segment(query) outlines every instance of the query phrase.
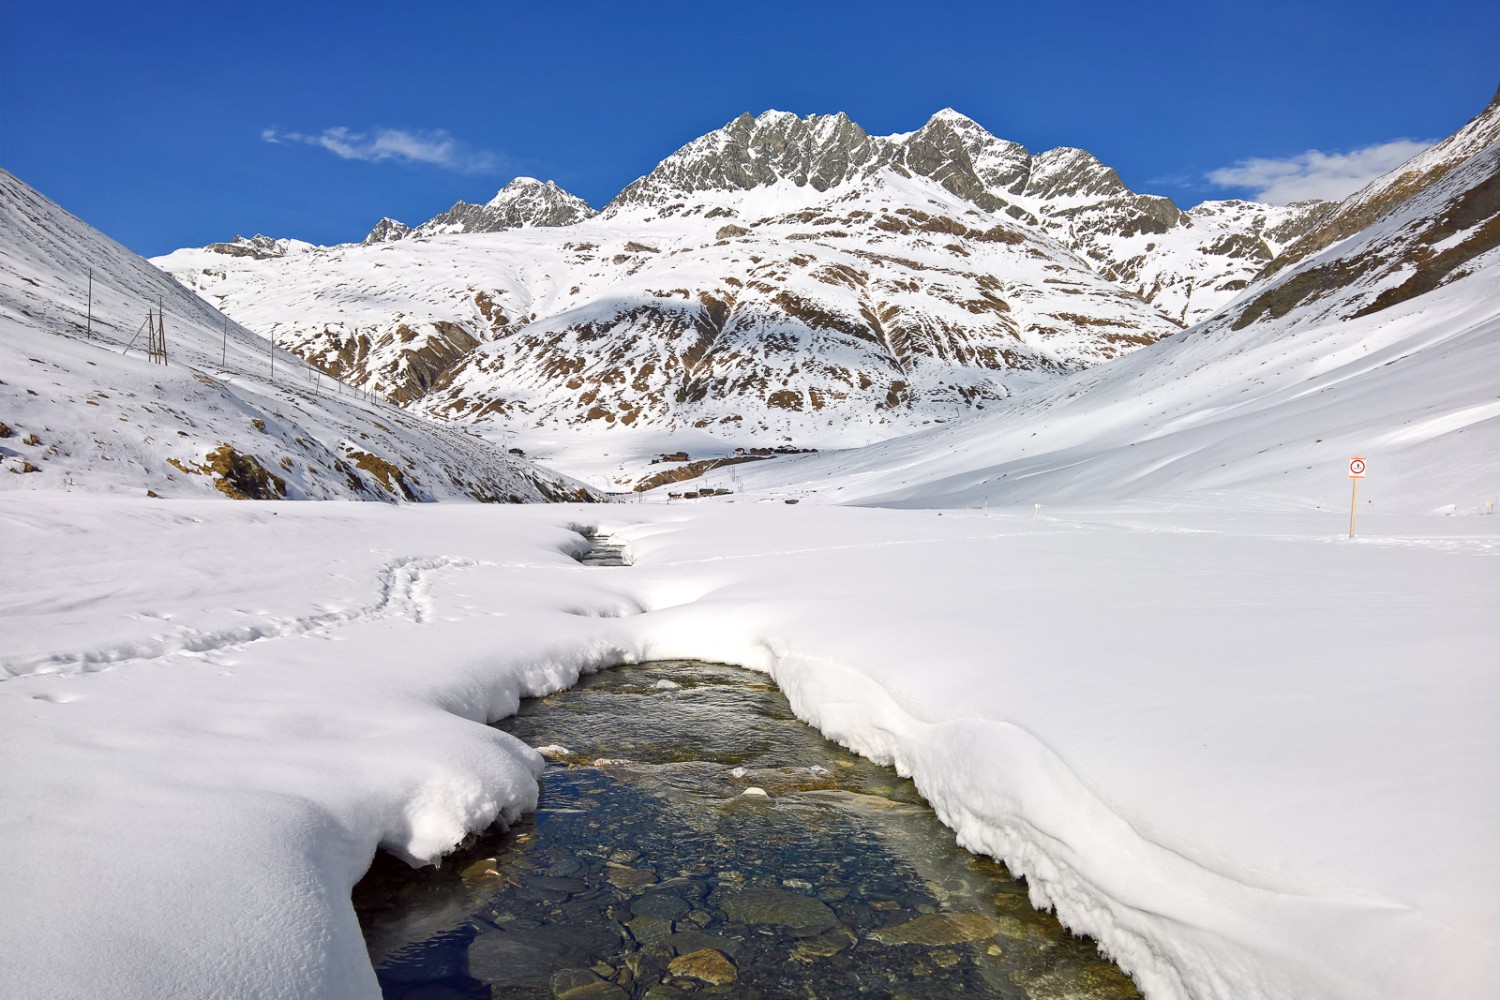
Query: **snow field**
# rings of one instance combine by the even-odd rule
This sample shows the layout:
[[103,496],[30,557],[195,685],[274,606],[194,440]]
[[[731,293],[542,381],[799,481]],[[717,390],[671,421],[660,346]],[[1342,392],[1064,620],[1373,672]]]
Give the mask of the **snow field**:
[[[34,492],[0,496],[7,556],[0,574],[5,645],[0,676],[0,841],[15,864],[0,877],[0,932],[12,943],[0,995],[371,997],[377,993],[347,894],[379,844],[408,858],[434,858],[469,831],[533,805],[539,757],[483,723],[603,665],[690,656],[770,671],[804,719],[845,744],[910,774],[966,846],[1004,857],[1073,928],[1095,935],[1152,997],[1483,997],[1499,969],[1500,881],[1490,848],[1500,837],[1500,741],[1490,719],[1500,691],[1493,599],[1500,539],[1487,518],[1370,518],[1366,540],[1341,539],[1341,515],[1209,502],[1060,511],[883,511],[760,504],[595,508],[159,502]],[[633,568],[585,569],[566,555],[584,546],[569,524],[597,524],[631,546]],[[133,656],[89,656],[130,643]]]

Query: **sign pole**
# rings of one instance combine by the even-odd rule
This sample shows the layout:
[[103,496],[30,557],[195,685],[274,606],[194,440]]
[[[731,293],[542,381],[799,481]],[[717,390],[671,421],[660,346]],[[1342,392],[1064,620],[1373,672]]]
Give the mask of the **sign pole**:
[[1356,525],[1358,486],[1360,480],[1366,476],[1367,464],[1363,457],[1355,456],[1349,461],[1348,474],[1352,484],[1349,535],[1351,539],[1356,538]]
[[1359,477],[1351,477],[1352,487],[1350,520],[1349,533],[1350,539],[1355,538],[1356,534],[1356,526],[1357,500]]

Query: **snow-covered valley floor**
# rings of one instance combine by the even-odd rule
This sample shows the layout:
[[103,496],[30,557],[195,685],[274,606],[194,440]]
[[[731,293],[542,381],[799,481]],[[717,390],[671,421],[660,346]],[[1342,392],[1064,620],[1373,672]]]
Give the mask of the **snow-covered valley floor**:
[[[378,993],[348,895],[378,846],[424,860],[448,850],[466,831],[533,805],[538,755],[483,723],[514,712],[518,698],[567,686],[582,672],[642,659],[701,658],[770,671],[802,718],[848,746],[909,774],[966,846],[1003,857],[1072,928],[1096,936],[1150,997],[1489,997],[1500,974],[1500,729],[1494,722],[1500,701],[1500,518],[1367,516],[1350,542],[1345,515],[1234,496],[1094,509],[895,511],[747,502],[595,507],[165,501],[37,491],[0,494],[0,796],[2,996],[369,997]],[[607,570],[580,567],[578,526],[596,526],[628,544],[635,565]]]

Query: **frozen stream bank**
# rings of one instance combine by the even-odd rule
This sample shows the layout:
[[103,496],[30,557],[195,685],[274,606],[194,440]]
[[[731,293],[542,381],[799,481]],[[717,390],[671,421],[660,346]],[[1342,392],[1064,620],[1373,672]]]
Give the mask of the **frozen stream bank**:
[[[1001,859],[1071,926],[1103,942],[1153,1000],[1490,998],[1500,972],[1500,888],[1492,845],[1500,840],[1500,743],[1495,518],[1370,517],[1353,543],[1338,512],[1224,506],[1025,512],[898,511],[773,504],[616,507],[603,528],[628,546],[630,569],[591,569],[568,556],[588,547],[571,528],[601,514],[581,507],[177,502],[61,493],[0,496],[0,629],[0,844],[15,862],[0,873],[0,996],[190,998],[228,989],[273,998],[368,1000],[381,992],[349,893],[380,848],[424,861],[445,854],[468,833],[535,808],[542,757],[486,722],[513,716],[523,697],[550,696],[609,664],[678,660],[742,664],[774,680],[801,720],[909,776],[966,848]],[[596,758],[635,753],[608,745]]]
[[998,864],[960,850],[909,782],[829,742],[795,719],[784,698],[760,673],[698,661],[667,661],[603,671],[556,695],[530,701],[501,726],[549,756],[537,815],[435,870],[413,871],[388,858],[354,892],[386,997],[632,997],[656,1000],[682,996],[1136,997],[1131,982],[1095,949],[1028,904],[1025,885]]

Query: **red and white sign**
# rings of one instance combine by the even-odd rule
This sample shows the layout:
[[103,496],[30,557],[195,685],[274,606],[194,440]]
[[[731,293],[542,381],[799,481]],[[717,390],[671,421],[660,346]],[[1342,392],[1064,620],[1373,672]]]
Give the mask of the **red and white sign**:
[[1349,472],[1348,474],[1350,478],[1364,478],[1366,474],[1366,460],[1357,456],[1352,458],[1349,463]]

